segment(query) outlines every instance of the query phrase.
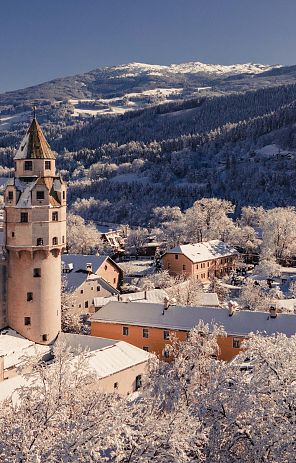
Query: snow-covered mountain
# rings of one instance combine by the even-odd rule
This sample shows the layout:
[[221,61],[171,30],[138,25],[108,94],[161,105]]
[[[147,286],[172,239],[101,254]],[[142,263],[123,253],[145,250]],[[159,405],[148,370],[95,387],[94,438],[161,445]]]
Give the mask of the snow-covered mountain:
[[140,63],[132,63],[98,68],[86,73],[57,79],[34,86],[0,95],[0,131],[8,129],[22,118],[22,114],[27,118],[27,113],[35,103],[44,110],[45,119],[52,116],[52,105],[57,108],[62,116],[85,117],[100,115],[119,114],[153,105],[193,99],[203,96],[216,96],[284,85],[294,84],[296,80],[296,66],[289,66],[247,63],[228,65],[202,63],[197,61],[179,64],[164,65]]
[[172,74],[195,74],[202,73],[206,74],[223,75],[252,74],[257,74],[277,68],[284,67],[281,65],[268,65],[251,63],[227,65],[215,64],[207,64],[200,62],[191,62],[179,64],[163,65],[154,65],[150,64],[133,62],[134,63],[125,64],[111,68],[112,70],[124,73],[126,77],[137,76],[144,73],[147,73],[151,75],[159,75],[167,73]]

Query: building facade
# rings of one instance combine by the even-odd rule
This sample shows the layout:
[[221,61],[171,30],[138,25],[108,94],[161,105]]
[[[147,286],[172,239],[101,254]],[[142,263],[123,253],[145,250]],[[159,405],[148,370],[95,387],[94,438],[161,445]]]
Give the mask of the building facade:
[[108,297],[121,294],[118,289],[122,282],[123,273],[120,267],[108,256],[82,255],[64,254],[62,257],[62,282],[64,291],[71,296],[71,305],[80,313],[91,312],[95,311],[94,301],[96,297]]
[[66,186],[60,176],[56,173],[55,162],[55,155],[49,146],[37,121],[35,116],[29,129],[22,141],[15,157],[15,176],[8,181],[4,194],[5,210],[5,240],[7,275],[7,315],[6,324],[26,338],[40,344],[49,344],[57,337],[61,326],[61,257],[66,245]]
[[234,311],[229,309],[206,307],[185,307],[172,305],[130,302],[110,302],[91,316],[91,335],[110,338],[125,341],[148,352],[155,353],[160,359],[170,360],[170,353],[167,347],[171,342],[172,335],[181,341],[186,340],[189,332],[202,321],[210,327],[215,325],[224,327],[225,336],[219,336],[217,341],[219,346],[218,358],[225,361],[231,361],[242,349],[242,342],[248,338],[250,333],[259,332],[269,336],[278,333],[283,333],[288,336],[294,335],[296,331],[296,314],[278,314],[274,316],[268,312],[260,312],[245,310]]
[[174,276],[178,275],[188,277],[192,277],[202,282],[207,282],[215,278],[221,278],[235,270],[238,253],[235,249],[220,241],[216,240],[212,240],[204,243],[181,245],[171,249],[162,256],[162,268]]

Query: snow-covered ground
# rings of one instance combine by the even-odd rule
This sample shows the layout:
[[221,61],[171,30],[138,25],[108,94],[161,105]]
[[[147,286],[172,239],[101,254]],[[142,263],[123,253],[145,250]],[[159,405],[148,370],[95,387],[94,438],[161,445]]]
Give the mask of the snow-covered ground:
[[267,158],[280,156],[284,156],[296,154],[293,151],[289,150],[290,151],[281,149],[278,145],[274,144],[270,144],[263,147],[255,151],[261,157],[267,157]]
[[4,131],[9,130],[11,126],[15,123],[21,122],[23,120],[27,120],[29,112],[22,112],[24,113],[20,113],[13,115],[0,115],[0,131]]
[[[117,97],[108,99],[104,98],[95,100],[96,99],[70,99],[69,103],[74,106],[73,117],[76,117],[80,115],[89,116],[93,116],[105,114],[122,114],[128,111],[142,108],[156,99],[158,103],[173,101],[169,98],[175,95],[179,95],[183,92],[183,88],[171,88],[158,88],[146,90],[142,92],[130,92],[121,97]],[[203,90],[200,87],[198,91]]]

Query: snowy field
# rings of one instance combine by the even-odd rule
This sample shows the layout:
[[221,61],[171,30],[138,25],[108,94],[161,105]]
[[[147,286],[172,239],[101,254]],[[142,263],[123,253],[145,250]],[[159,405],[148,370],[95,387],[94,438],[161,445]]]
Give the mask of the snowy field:
[[[69,102],[74,108],[72,116],[77,117],[81,115],[88,116],[93,116],[105,114],[122,114],[128,111],[142,108],[149,104],[153,103],[153,101],[157,101],[159,104],[173,101],[171,98],[175,95],[179,95],[183,92],[183,88],[155,88],[157,89],[152,89],[141,92],[134,92],[128,93],[121,97],[106,99],[70,99]],[[200,87],[198,91],[203,90]]]
[[21,113],[13,115],[0,115],[0,131],[4,131],[9,130],[14,123],[16,123],[27,120],[29,112],[24,112],[22,113]]

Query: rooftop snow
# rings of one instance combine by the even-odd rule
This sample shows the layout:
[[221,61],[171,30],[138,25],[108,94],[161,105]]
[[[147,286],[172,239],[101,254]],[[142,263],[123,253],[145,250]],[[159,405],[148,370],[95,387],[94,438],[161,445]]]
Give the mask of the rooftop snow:
[[[62,257],[62,266],[69,269],[69,265],[72,269],[69,273],[67,272],[63,273],[64,279],[66,280],[66,284],[65,289],[69,291],[73,291],[86,281],[89,274],[85,267],[88,263],[92,264],[92,274],[95,274],[102,265],[108,259],[113,262],[108,256],[85,255],[65,254]],[[108,284],[103,278],[101,284]],[[118,292],[112,286],[114,293]],[[100,277],[92,275],[96,279]]]
[[65,341],[68,346],[75,348],[90,349],[89,361],[90,367],[96,373],[99,378],[103,378],[111,375],[141,363],[145,362],[149,359],[150,354],[126,342],[103,338],[83,335],[69,334],[63,333],[59,336]]
[[90,317],[93,322],[99,321],[132,325],[154,327],[165,329],[172,329],[188,331],[198,324],[201,320],[213,327],[213,324],[223,325],[227,334],[245,336],[252,332],[260,332],[269,335],[279,332],[290,336],[296,334],[296,315],[292,314],[278,314],[276,318],[271,318],[269,313],[265,312],[247,311],[237,311],[233,316],[229,316],[229,309],[206,307],[191,307],[171,306],[165,311],[163,304],[145,304],[133,302],[126,303],[118,302],[110,302]]
[[234,255],[238,254],[237,250],[223,242],[218,240],[213,240],[203,243],[189,244],[177,246],[171,249],[165,253],[182,254],[188,258],[194,263],[196,263],[214,259],[227,256]]
[[2,330],[0,333],[0,356],[4,356],[4,369],[13,367],[18,366],[23,362],[25,356],[33,356],[37,354],[43,355],[49,352],[50,348],[49,346],[39,345],[33,342],[28,340],[17,333],[10,329],[8,330]]

